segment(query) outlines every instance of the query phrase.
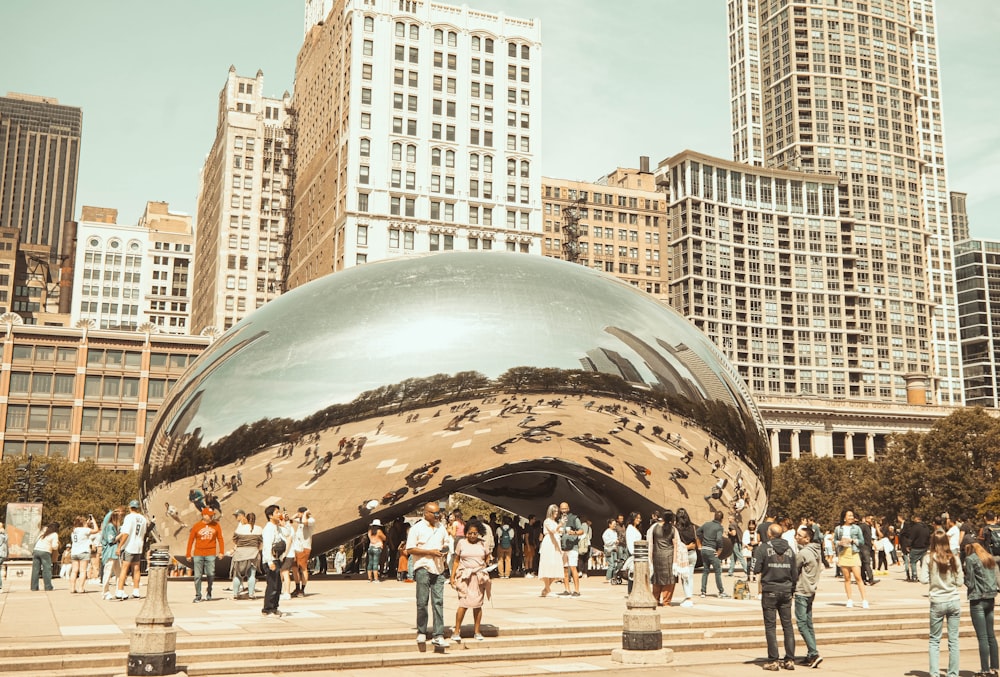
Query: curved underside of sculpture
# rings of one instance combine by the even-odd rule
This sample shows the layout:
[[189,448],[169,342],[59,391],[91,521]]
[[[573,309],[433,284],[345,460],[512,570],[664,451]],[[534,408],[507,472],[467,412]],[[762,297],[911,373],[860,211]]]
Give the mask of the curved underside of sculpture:
[[616,279],[571,263],[516,254],[462,252],[402,258],[354,268],[314,281],[267,304],[218,339],[173,387],[150,432],[141,482],[146,511],[156,519],[157,537],[181,554],[204,497],[203,485],[213,479],[228,536],[236,509],[256,513],[261,525],[265,506],[308,507],[318,522],[312,550],[320,552],[352,538],[377,517],[384,523],[455,492],[470,494],[522,516],[543,514],[548,504],[565,501],[598,524],[609,515],[684,505],[698,522],[718,508],[737,521],[759,516],[765,508],[771,466],[758,412],[738,375],[705,336],[678,314]]

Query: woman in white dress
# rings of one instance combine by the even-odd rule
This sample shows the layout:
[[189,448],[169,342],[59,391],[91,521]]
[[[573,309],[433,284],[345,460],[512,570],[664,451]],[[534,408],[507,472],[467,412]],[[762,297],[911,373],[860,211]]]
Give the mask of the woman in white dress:
[[559,507],[555,504],[550,504],[546,511],[539,551],[540,555],[538,577],[543,580],[544,586],[540,596],[545,597],[549,594],[551,585],[554,580],[562,580],[564,573],[564,561],[565,557],[562,551],[558,534],[559,530]]

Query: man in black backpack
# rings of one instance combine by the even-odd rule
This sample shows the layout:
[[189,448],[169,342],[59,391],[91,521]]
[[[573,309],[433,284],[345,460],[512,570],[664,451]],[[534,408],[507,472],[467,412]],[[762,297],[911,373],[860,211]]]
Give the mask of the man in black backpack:
[[[758,545],[754,555],[754,572],[760,575],[761,599],[768,654],[768,662],[763,666],[763,670],[776,671],[782,668],[794,671],[795,657],[795,632],[792,622],[792,602],[798,576],[796,557],[789,543],[782,538],[782,527],[778,524],[772,524],[768,529],[768,541]],[[779,660],[779,649],[776,634],[776,616],[780,618],[783,634],[785,654],[783,659]]]
[[984,548],[995,557],[1000,557],[1000,524],[998,524],[997,516],[995,512],[990,510],[983,515],[986,522],[981,533],[981,538]]

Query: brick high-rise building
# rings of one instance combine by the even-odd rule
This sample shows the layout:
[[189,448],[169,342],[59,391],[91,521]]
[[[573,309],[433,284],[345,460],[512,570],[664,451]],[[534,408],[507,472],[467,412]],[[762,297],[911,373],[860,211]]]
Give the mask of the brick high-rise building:
[[539,22],[455,6],[406,0],[309,0],[306,9],[306,36],[297,61],[294,104],[296,133],[292,242],[289,258],[289,287],[294,287],[331,272],[375,260],[414,253],[454,249],[493,249],[539,253],[541,230],[539,149],[541,57]]
[[[856,321],[856,330],[841,332],[841,343],[848,355],[857,354],[847,380],[860,385],[859,396],[883,399],[881,384],[888,378],[893,400],[905,389],[904,372],[917,370],[930,380],[933,403],[956,405],[963,402],[947,181],[945,167],[940,88],[933,2],[926,0],[836,0],[821,4],[799,0],[728,0],[734,157],[738,161],[781,169],[793,169],[837,176],[847,201],[840,214],[844,227],[839,245],[845,271],[853,278],[850,290],[809,289],[807,306],[823,306],[835,296],[848,321]],[[890,353],[903,350],[902,371]],[[861,353],[874,352],[874,360],[861,360]]]

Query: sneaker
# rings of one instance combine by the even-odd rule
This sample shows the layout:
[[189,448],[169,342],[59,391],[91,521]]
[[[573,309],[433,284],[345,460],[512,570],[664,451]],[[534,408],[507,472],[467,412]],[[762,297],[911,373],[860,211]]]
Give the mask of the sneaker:
[[206,596],[206,601],[213,601],[213,598],[211,594],[210,594]]
[[863,600],[862,603],[862,608],[864,609],[868,609],[869,607],[869,603],[867,600]]
[[580,597],[580,593],[577,591],[575,591],[571,593],[571,596],[576,597]]
[[572,594],[571,592],[567,591],[564,590],[564,591],[560,593],[559,592],[557,596],[571,596]]
[[423,633],[418,633],[416,639],[416,643],[421,644],[426,643],[426,635]]
[[198,596],[197,596],[193,598],[193,603],[199,603],[203,601],[202,597]]
[[685,599],[679,606],[689,608],[694,606],[693,600],[689,599]]
[[807,659],[808,661],[807,665],[811,668],[817,668],[822,662],[822,657],[818,655],[812,657]]
[[795,668],[794,659],[784,659],[781,663],[781,667],[786,670],[794,670]]
[[290,594],[288,593],[282,593],[279,599],[283,601],[288,600],[291,598]]
[[484,641],[485,637],[481,634],[479,633],[475,633],[474,638],[475,640],[480,641]]
[[701,598],[705,598],[707,593],[703,592],[699,594]]
[[140,594],[138,590],[133,590],[132,595],[132,597],[138,599],[140,598]]
[[452,641],[459,643],[462,641],[461,633],[459,629],[455,628],[452,633]]
[[720,599],[731,599],[731,596],[725,593],[720,593],[718,597]]
[[431,643],[435,646],[443,648],[446,648],[450,646],[449,642],[442,636],[438,636],[433,638]]
[[768,671],[780,671],[780,663],[777,661],[770,661],[763,664],[761,669]]
[[849,608],[853,608],[854,605],[853,600],[849,599],[848,601],[847,599],[846,607]]
[[117,591],[115,595],[115,598],[120,601],[128,600],[128,596],[122,591]]

